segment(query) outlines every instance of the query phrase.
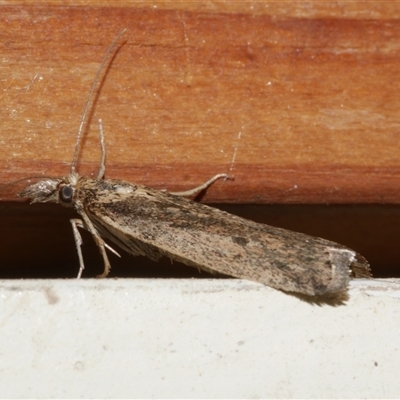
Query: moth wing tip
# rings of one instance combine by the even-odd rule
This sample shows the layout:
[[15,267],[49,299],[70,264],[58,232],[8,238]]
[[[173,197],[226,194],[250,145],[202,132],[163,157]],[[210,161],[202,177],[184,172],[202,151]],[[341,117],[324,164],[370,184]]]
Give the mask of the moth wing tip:
[[325,287],[324,294],[340,293],[346,291],[351,277],[371,277],[369,265],[366,259],[351,249],[330,247],[328,249],[330,262],[332,270],[332,281]]

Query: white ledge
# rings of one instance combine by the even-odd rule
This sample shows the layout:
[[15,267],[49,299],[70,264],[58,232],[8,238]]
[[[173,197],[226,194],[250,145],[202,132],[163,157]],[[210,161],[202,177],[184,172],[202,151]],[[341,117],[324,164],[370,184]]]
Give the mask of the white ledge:
[[0,393],[2,398],[44,397],[49,398],[161,398],[369,398],[392,398],[400,395],[400,344],[400,280],[361,280],[351,282],[348,299],[342,305],[314,304],[259,284],[239,280],[113,279],[83,280],[18,280],[0,281],[0,322],[1,326],[0,355]]

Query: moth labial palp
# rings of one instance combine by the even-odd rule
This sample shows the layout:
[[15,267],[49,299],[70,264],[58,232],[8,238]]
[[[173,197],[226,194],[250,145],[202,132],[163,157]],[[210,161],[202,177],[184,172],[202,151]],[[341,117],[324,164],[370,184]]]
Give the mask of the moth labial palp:
[[285,291],[301,293],[311,296],[341,293],[346,290],[351,275],[358,277],[370,277],[368,261],[354,251],[331,241],[254,222],[184,198],[207,188],[218,179],[228,179],[228,174],[218,174],[196,188],[182,192],[167,192],[115,179],[104,179],[106,150],[102,121],[98,120],[101,151],[101,161],[96,179],[80,176],[75,170],[87,115],[101,73],[109,57],[113,52],[123,31],[117,37],[106,53],[92,85],[82,116],[78,132],[74,155],[69,174],[63,178],[43,180],[27,187],[19,196],[30,198],[32,202],[52,202],[75,208],[81,218],[71,220],[79,261],[78,279],[84,270],[84,262],[81,250],[82,239],[79,232],[82,228],[90,232],[101,253],[104,264],[104,272],[99,276],[104,277],[108,275],[111,266],[105,249],[119,254],[103,240],[109,240],[133,255],[144,255],[155,261],[164,256],[202,270],[254,281]]

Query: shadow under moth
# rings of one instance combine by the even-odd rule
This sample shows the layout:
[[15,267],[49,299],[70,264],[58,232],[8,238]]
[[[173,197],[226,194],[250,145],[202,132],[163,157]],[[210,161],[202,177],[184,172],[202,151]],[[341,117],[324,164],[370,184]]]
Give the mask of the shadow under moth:
[[90,104],[101,74],[123,31],[117,37],[108,50],[94,80],[81,120],[73,159],[69,175],[58,179],[45,179],[27,187],[19,196],[30,198],[32,202],[52,202],[75,208],[81,218],[71,220],[80,266],[78,278],[82,275],[84,264],[81,248],[82,241],[78,228],[83,228],[90,232],[100,251],[104,262],[104,271],[100,277],[108,276],[110,265],[105,249],[117,253],[103,239],[107,239],[133,255],[144,255],[155,261],[164,256],[201,270],[259,282],[280,290],[305,294],[309,296],[335,294],[346,290],[351,277],[370,277],[368,261],[354,251],[334,242],[250,221],[217,209],[184,198],[206,188],[219,178],[227,178],[226,174],[219,174],[197,188],[186,192],[170,193],[119,180],[103,179],[105,168],[105,144],[102,123],[99,119],[99,128],[102,157],[96,180],[78,175],[75,168],[82,139],[82,134]]

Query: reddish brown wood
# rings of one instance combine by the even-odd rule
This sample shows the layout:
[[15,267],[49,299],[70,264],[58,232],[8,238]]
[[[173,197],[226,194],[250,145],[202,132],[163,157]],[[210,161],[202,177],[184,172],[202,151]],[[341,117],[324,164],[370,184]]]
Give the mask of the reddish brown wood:
[[[0,49],[2,68],[0,155],[0,182],[5,183],[33,175],[62,175],[68,173],[73,152],[76,132],[89,89],[103,55],[117,33],[123,28],[128,28],[99,93],[81,155],[81,171],[86,174],[95,173],[99,158],[97,118],[103,119],[107,137],[107,175],[155,187],[179,190],[197,185],[216,173],[227,172],[235,176],[235,181],[220,182],[207,192],[205,201],[254,203],[399,203],[400,161],[400,80],[398,76],[400,61],[400,4],[388,2],[340,3],[334,4],[283,2],[176,3],[90,2],[88,7],[61,7],[61,2],[44,2],[42,6],[16,5],[1,6],[2,45]],[[0,189],[1,200],[14,200],[22,184]]]

